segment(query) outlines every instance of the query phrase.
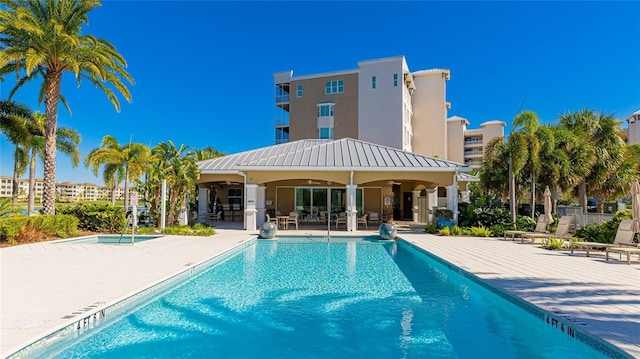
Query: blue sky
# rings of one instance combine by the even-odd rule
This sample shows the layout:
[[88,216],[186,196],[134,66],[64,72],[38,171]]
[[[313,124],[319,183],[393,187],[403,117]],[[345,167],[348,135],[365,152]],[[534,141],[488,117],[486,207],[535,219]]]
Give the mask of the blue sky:
[[[453,106],[448,114],[467,118],[474,128],[486,120],[498,119],[509,123],[528,92],[524,109],[534,110],[545,123],[556,122],[557,115],[586,107],[615,114],[621,120],[640,108],[640,2],[323,2],[107,1],[90,13],[90,23],[84,31],[109,40],[126,59],[136,85],[130,86],[134,102],[122,101],[122,110],[118,114],[104,95],[87,82],[78,88],[72,75],[64,77],[62,91],[70,103],[72,116],[60,107],[59,125],[76,128],[83,137],[80,148],[84,155],[98,146],[103,135],[114,135],[122,144],[131,140],[152,146],[167,140],[199,149],[209,145],[220,151],[231,153],[271,145],[274,141],[274,102],[273,73],[291,69],[298,75],[357,68],[358,60],[404,55],[412,71],[438,67],[452,70],[446,96]],[[104,183],[83,166],[72,169],[69,160],[58,155],[57,181]],[[12,146],[0,135],[0,175],[12,175]],[[44,112],[44,106],[37,106],[37,87],[23,87],[14,99]],[[6,98],[13,84],[9,78],[1,86],[0,97]],[[39,162],[38,176],[42,177],[42,166]]]

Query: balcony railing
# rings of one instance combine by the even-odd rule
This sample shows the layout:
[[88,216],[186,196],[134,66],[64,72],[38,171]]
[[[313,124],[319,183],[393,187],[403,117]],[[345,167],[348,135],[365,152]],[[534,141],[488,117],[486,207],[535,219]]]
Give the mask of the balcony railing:
[[277,95],[276,98],[276,103],[288,103],[290,100],[290,95]]

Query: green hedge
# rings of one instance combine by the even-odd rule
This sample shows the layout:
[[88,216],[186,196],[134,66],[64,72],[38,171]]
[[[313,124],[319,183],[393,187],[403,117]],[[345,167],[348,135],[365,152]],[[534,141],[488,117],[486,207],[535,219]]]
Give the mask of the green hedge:
[[88,231],[106,233],[120,233],[125,222],[125,213],[123,208],[114,206],[109,203],[105,204],[89,203],[72,206],[56,206],[56,213],[74,215],[79,221],[78,228]]
[[624,211],[618,211],[611,220],[598,224],[587,225],[575,230],[575,236],[592,242],[607,243],[613,243],[619,224],[623,220],[628,219],[632,219],[632,210],[630,209]]
[[11,244],[17,244],[16,237],[25,236],[40,236],[48,237],[53,236],[65,238],[76,234],[78,230],[78,219],[70,215],[56,214],[58,215],[50,215],[28,216],[18,215],[0,219],[0,240],[5,241]]

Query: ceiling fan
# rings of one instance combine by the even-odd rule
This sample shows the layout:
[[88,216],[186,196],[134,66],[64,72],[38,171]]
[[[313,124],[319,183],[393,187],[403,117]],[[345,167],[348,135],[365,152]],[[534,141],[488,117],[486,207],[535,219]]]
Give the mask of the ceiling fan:
[[311,181],[313,180],[309,180],[306,182],[310,185],[315,184],[321,184],[321,182]]
[[401,185],[401,183],[399,182],[389,181],[388,183],[391,185]]
[[226,185],[238,185],[241,183],[236,182],[226,181]]

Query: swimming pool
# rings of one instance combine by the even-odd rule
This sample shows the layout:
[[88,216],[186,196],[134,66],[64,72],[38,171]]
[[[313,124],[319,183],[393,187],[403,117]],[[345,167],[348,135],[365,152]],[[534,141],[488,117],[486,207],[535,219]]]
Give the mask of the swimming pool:
[[436,358],[518,357],[599,358],[605,355],[567,335],[559,336],[558,332],[533,315],[403,242],[380,242],[373,240],[341,240],[328,242],[305,238],[274,241],[255,241],[240,252],[216,263],[208,270],[145,305],[134,308],[117,320],[111,319],[71,341],[47,350],[46,356],[62,358],[183,357],[253,357],[324,358],[328,357],[373,358],[425,357]]
[[[80,238],[66,241],[64,242],[71,243],[76,243],[91,244],[95,243],[106,244],[132,244],[132,235],[123,235],[122,237],[119,235],[99,235],[97,236],[84,237]],[[157,238],[162,237],[157,235],[135,235],[133,239],[134,239],[134,243],[138,243]]]

